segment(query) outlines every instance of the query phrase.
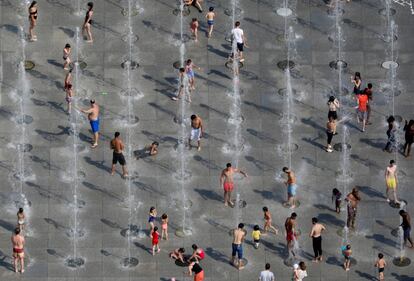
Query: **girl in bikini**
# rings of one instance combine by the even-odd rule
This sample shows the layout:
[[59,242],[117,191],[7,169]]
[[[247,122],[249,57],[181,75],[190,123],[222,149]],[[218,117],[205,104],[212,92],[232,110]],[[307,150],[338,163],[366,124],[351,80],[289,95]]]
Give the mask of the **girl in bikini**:
[[33,1],[30,5],[28,10],[29,14],[29,20],[30,24],[29,31],[29,40],[32,42],[37,41],[37,37],[34,33],[33,31],[37,23],[38,10],[37,9],[37,1]]
[[161,235],[161,239],[169,240],[168,239],[168,218],[167,214],[164,213],[161,217],[161,226],[162,230]]
[[91,2],[87,3],[88,9],[88,10],[86,13],[82,31],[83,31],[84,34],[86,32],[87,37],[87,41],[85,42],[93,42],[93,40],[91,32],[91,28],[93,11],[93,4],[94,3]]
[[64,70],[69,70],[69,68],[68,68],[71,62],[70,57],[69,57],[71,52],[71,48],[70,44],[67,43],[64,48],[63,51],[63,56],[64,64],[63,66]]

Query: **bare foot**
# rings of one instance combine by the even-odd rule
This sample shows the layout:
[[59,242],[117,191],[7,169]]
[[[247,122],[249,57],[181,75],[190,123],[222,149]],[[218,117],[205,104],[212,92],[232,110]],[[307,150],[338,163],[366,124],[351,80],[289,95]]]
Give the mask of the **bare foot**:
[[96,143],[95,143],[91,145],[91,148],[95,148],[99,145]]
[[196,149],[199,151],[201,151],[201,147],[200,146]]

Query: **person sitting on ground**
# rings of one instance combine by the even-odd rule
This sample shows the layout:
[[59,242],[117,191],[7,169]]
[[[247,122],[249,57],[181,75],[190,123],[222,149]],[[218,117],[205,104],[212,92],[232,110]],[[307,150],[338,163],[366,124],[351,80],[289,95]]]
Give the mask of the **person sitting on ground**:
[[187,262],[185,262],[183,254],[185,253],[185,249],[183,248],[178,248],[176,249],[168,255],[170,256],[168,257],[175,259],[175,260],[179,260],[179,261],[184,264]]

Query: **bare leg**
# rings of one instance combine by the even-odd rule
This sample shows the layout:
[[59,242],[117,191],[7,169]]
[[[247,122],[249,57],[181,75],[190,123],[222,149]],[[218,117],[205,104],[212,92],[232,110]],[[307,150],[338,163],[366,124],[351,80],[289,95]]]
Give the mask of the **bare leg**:
[[127,170],[126,165],[122,165],[123,174],[123,178],[124,177],[128,176],[128,174]]
[[94,145],[97,146],[98,144],[99,132],[95,132],[94,135]]
[[111,175],[114,175],[115,173],[115,164],[112,164],[111,171]]
[[18,258],[17,257],[13,257],[13,263],[16,274],[18,271]]
[[91,27],[89,23],[86,27],[87,34],[88,38],[87,42],[93,42],[91,30]]
[[201,144],[199,139],[197,142],[198,147],[197,148],[199,152],[201,149]]
[[228,192],[226,191],[224,191],[224,205],[227,206],[228,206],[228,200],[229,202],[228,197]]
[[24,257],[19,257],[20,262],[20,266],[21,270],[20,270],[22,274],[24,271]]

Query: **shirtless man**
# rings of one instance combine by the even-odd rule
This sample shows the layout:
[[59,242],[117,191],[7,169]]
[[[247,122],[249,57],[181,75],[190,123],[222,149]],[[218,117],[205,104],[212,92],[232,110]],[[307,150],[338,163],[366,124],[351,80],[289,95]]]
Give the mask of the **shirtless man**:
[[232,201],[231,200],[231,192],[233,191],[234,187],[234,182],[233,177],[234,173],[239,173],[247,177],[247,174],[243,171],[242,171],[237,168],[232,168],[232,167],[231,163],[227,163],[225,168],[222,172],[220,178],[220,186],[223,186],[224,192],[224,205],[228,207],[228,204],[233,207],[234,205]]
[[348,202],[347,207],[348,214],[347,215],[347,227],[350,228],[355,229],[355,220],[357,212],[357,208],[358,204],[361,199],[358,189],[355,186],[347,196],[345,200]]
[[287,187],[287,202],[284,204],[290,206],[290,209],[292,209],[296,207],[296,192],[297,188],[296,181],[296,177],[293,171],[286,167],[283,167],[283,172],[287,174],[287,180],[285,183]]
[[81,112],[88,114],[88,118],[90,122],[91,127],[93,134],[93,143],[91,147],[94,148],[98,146],[99,130],[99,107],[95,102],[95,100],[91,99],[93,100],[90,100],[91,107],[90,108],[85,110],[81,108]]
[[396,191],[397,193],[397,186],[398,182],[397,177],[397,165],[395,165],[395,161],[391,160],[385,171],[386,192],[387,203],[388,202],[390,202],[389,196],[389,192],[392,191],[393,193],[393,202],[397,204],[401,203],[397,199]]
[[286,237],[287,245],[287,250],[289,254],[289,256],[291,252],[295,257],[295,253],[292,251],[294,244],[295,239],[296,241],[296,221],[297,215],[296,213],[292,213],[291,216],[286,219],[285,224]]
[[12,234],[11,240],[13,247],[13,259],[14,267],[16,274],[18,271],[18,262],[20,262],[20,272],[24,274],[24,248],[25,240],[23,236],[21,234],[20,228],[15,228],[13,236]]
[[[232,261],[231,259],[232,264],[240,270],[240,269],[244,268],[244,265],[242,264],[243,252],[242,242],[244,241],[246,235],[246,231],[243,229],[245,224],[241,223],[238,226],[238,228],[233,230],[232,254]],[[236,255],[237,253],[237,257],[236,259]]]
[[315,258],[312,260],[316,262],[321,261],[322,261],[322,239],[321,235],[322,231],[326,230],[325,226],[319,223],[318,224],[318,220],[315,216],[313,219],[312,217],[312,222],[313,226],[311,231],[309,235],[312,239]]
[[197,140],[197,148],[199,152],[201,149],[201,145],[200,141],[203,133],[204,133],[203,129],[203,125],[202,120],[199,116],[193,114],[192,116],[191,114],[191,130],[189,140],[189,148],[191,149],[192,146],[191,143],[192,140]]
[[115,165],[116,165],[118,161],[122,167],[122,171],[123,171],[122,177],[126,177],[128,176],[126,166],[126,162],[123,153],[122,153],[124,149],[124,145],[121,139],[119,138],[120,134],[119,132],[115,132],[114,136],[114,140],[113,138],[110,143],[110,147],[113,151],[113,157],[112,164],[111,175],[114,175],[115,171]]

